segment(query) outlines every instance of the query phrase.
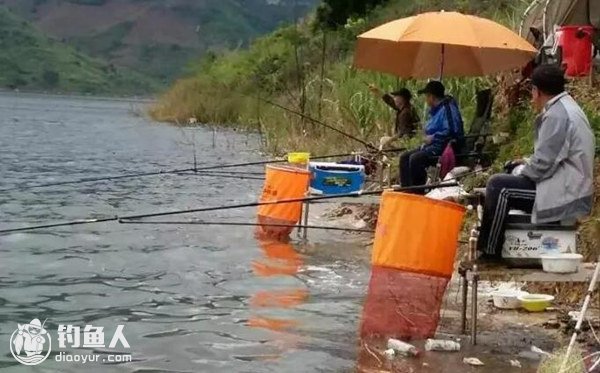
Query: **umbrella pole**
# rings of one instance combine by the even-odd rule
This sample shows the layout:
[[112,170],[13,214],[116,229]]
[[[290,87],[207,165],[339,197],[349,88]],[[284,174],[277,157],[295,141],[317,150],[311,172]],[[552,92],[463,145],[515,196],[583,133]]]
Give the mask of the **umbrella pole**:
[[442,44],[441,47],[441,61],[440,70],[439,81],[441,82],[443,78],[445,61],[445,44]]

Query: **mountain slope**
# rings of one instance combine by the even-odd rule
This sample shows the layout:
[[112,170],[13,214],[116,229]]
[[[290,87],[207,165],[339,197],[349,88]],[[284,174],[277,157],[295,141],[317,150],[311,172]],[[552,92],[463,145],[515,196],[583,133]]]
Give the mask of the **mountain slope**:
[[304,14],[316,4],[316,0],[107,0],[0,0],[0,4],[4,4],[19,15],[28,19],[43,32],[95,57],[99,57],[118,66],[127,66],[160,78],[166,81],[179,74],[182,67],[192,59],[200,57],[206,50],[219,50],[244,46],[255,37],[270,31],[283,22],[290,22]]
[[26,21],[0,6],[0,72],[0,86],[4,87],[54,91],[99,94],[147,94],[158,90],[158,84],[153,80],[141,74],[90,58],[70,47],[48,38]]

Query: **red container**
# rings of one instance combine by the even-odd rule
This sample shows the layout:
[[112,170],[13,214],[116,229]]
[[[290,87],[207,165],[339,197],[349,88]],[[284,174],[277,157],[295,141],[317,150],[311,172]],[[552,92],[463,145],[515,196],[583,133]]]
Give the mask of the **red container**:
[[592,68],[593,46],[593,35],[595,31],[594,26],[561,26],[558,32],[558,45],[562,47],[563,55],[563,64],[566,65],[566,75],[570,77],[580,77],[590,75]]

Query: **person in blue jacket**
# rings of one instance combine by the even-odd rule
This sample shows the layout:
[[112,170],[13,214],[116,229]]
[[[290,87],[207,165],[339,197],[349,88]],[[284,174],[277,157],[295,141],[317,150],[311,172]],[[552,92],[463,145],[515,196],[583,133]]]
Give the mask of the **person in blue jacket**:
[[444,85],[438,81],[430,81],[425,88],[417,93],[425,95],[427,104],[429,108],[429,118],[424,130],[424,144],[416,149],[403,153],[400,158],[400,182],[402,187],[418,186],[425,185],[427,180],[427,168],[437,163],[437,157],[441,156],[448,144],[453,140],[460,145],[464,140],[464,130],[462,117],[456,101],[450,96],[446,96]]

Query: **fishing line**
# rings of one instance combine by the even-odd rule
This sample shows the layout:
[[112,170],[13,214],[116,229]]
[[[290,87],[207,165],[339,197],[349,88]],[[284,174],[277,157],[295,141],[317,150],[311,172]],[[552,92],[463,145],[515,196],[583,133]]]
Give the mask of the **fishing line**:
[[[273,201],[247,203],[241,204],[199,208],[193,209],[172,211],[146,214],[119,216],[108,218],[78,220],[67,222],[6,229],[0,230],[0,234],[28,231],[49,228],[79,225],[116,221],[120,223],[147,218],[203,212],[226,210],[240,208],[245,208],[288,203],[307,202],[323,200],[330,200],[344,198],[354,198],[359,199],[363,196],[376,195],[381,195],[386,189],[369,192],[357,192],[345,194],[316,196]],[[388,189],[397,192],[426,191],[443,188],[460,186],[457,180],[471,175],[484,172],[492,167],[487,167],[458,175],[455,177],[435,184],[409,187],[400,187]]]
[[[6,229],[0,230],[0,234],[27,231],[48,228],[77,225],[98,223],[112,221],[118,221],[122,223],[126,221],[137,220],[147,218],[185,214],[204,212],[218,211],[241,208],[257,207],[262,206],[289,203],[307,202],[325,200],[330,200],[344,198],[354,198],[359,199],[363,196],[376,195],[380,195],[386,190],[377,190],[379,191],[366,192],[362,193],[358,192],[344,194],[317,196],[271,201],[246,203],[240,204],[197,208],[193,209],[170,211],[146,214],[116,216],[111,218],[78,220],[75,221],[26,227]],[[404,187],[389,189],[398,192],[405,192],[429,190],[440,188],[459,186],[459,183],[450,183],[446,182],[442,184]]]
[[[10,188],[0,189],[0,193],[14,191],[22,191],[32,189],[52,187],[56,186],[71,185],[104,181],[110,181],[134,178],[141,178],[151,176],[156,176],[172,174],[184,174],[193,172],[196,173],[202,171],[217,170],[221,169],[243,167],[272,164],[283,163],[287,163],[287,159],[281,158],[277,158],[268,160],[251,162],[225,164],[199,167],[191,168],[149,172],[118,175],[112,175],[97,177],[85,178],[73,180],[33,185],[29,185],[15,186]],[[342,154],[335,154],[311,157],[312,160],[320,160],[332,158],[347,157],[358,155],[355,153],[344,153]],[[402,148],[396,148],[384,151],[384,153],[396,153],[406,150]]]
[[0,189],[0,192],[5,192],[19,190],[26,190],[30,189],[51,187],[75,184],[79,184],[103,181],[110,181],[131,178],[140,178],[149,176],[153,176],[171,174],[181,174],[187,172],[193,172],[194,168],[188,168],[186,169],[179,169],[164,171],[160,171],[140,173],[129,174],[99,177],[85,178],[74,180],[41,184],[33,185],[17,186],[10,188]]
[[119,222],[122,224],[159,225],[189,225],[212,226],[237,226],[260,227],[278,227],[287,228],[310,229],[353,232],[366,233],[374,233],[374,230],[353,228],[334,227],[330,226],[308,225],[280,224],[266,224],[256,223],[234,222],[222,222],[214,221],[216,222],[204,221],[146,221],[124,220]]

